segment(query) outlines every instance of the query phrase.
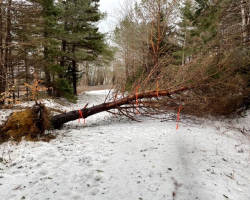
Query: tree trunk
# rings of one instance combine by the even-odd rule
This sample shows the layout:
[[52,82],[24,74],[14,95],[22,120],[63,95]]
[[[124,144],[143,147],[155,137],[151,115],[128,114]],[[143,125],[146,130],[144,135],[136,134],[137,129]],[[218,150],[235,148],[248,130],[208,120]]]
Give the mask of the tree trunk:
[[[54,116],[52,117],[50,121],[48,119],[50,115],[46,107],[42,104],[37,103],[31,108],[17,112],[14,112],[9,118],[4,125],[0,125],[0,142],[4,142],[11,138],[13,138],[18,141],[20,141],[24,135],[27,140],[36,140],[44,136],[44,133],[46,129],[53,127],[57,129],[61,128],[63,124],[80,118],[80,117],[85,118],[95,114],[113,109],[123,109],[127,107],[120,107],[129,104],[136,105],[137,100],[146,98],[147,99],[160,96],[170,96],[173,94],[181,92],[189,89],[189,87],[183,87],[170,92],[166,90],[157,91],[153,91],[137,94],[133,94],[119,100],[111,102],[99,104],[90,108],[86,108],[87,104],[82,110],[76,110]],[[131,106],[128,107],[131,108]]]
[[[158,91],[153,91],[142,93],[137,94],[133,94],[119,100],[111,102],[99,104],[90,108],[84,108],[80,110],[76,110],[54,116],[52,117],[51,122],[52,126],[56,129],[59,129],[65,123],[78,119],[82,115],[83,118],[86,118],[92,115],[105,111],[118,108],[121,106],[129,104],[135,104],[136,99],[153,98],[153,97],[162,96],[169,96],[176,93],[187,90],[190,88],[188,87],[182,87],[182,88],[172,91],[163,90],[156,92]],[[80,113],[81,110],[81,115]]]
[[249,13],[247,9],[247,4],[245,0],[242,0],[241,3],[241,10],[242,22],[242,26],[243,42],[244,46],[249,40],[250,34],[250,29],[249,31],[250,27],[249,28],[250,24],[250,18]]
[[89,69],[90,71],[89,67],[90,69],[89,64],[89,63],[90,62],[86,61],[85,74],[85,79],[86,77],[85,81],[85,85],[88,86],[90,85],[90,74]]
[[125,81],[126,83],[129,77],[129,71],[128,56],[128,50],[126,46],[126,48],[124,57],[125,69]]
[[[52,94],[52,89],[51,91],[50,87],[52,87],[51,76],[50,70],[49,69],[48,64],[46,61],[45,64],[44,68],[45,74],[45,84],[47,88],[49,88],[47,91],[47,94],[51,96]],[[45,60],[48,58],[48,49],[45,45],[44,48],[44,52],[43,52]],[[46,32],[44,32],[44,38],[47,38],[48,37],[48,33]]]
[[[5,91],[6,83],[6,76],[5,69],[4,65],[5,67],[3,60],[3,42],[2,44],[3,38],[3,26],[2,9],[2,0],[0,3],[0,94],[2,93]],[[0,104],[4,102],[0,100]],[[1,95],[0,95],[0,99],[1,99]]]
[[5,86],[7,83],[8,74],[7,76],[7,70],[10,70],[11,61],[10,59],[11,55],[10,51],[11,39],[11,10],[12,0],[8,0],[7,4],[6,21],[6,27],[5,42],[3,55],[3,59],[2,59],[4,63],[3,66],[3,71],[5,80]]
[[187,33],[187,25],[185,28],[185,32],[183,45],[182,54],[182,68],[185,64],[185,59],[186,61],[185,54],[186,43]]
[[[65,57],[63,56],[61,56],[60,66],[64,69],[65,67]],[[66,47],[67,43],[64,39],[62,42],[62,50],[64,54],[66,51]],[[60,73],[59,76],[59,78],[63,78],[63,73]]]
[[29,67],[27,61],[27,59],[28,55],[27,57],[28,53],[27,55],[25,50],[25,53],[26,55],[24,60],[25,72],[25,83],[29,83]]
[[73,86],[73,94],[76,95],[77,95],[77,81],[76,66],[76,61],[74,60],[72,60],[72,72]]
[[[77,73],[76,75],[77,68],[76,61],[74,60],[72,60],[72,75],[73,89],[73,94],[76,95],[77,95]],[[72,52],[73,54],[75,51],[75,45],[73,45]]]
[[[44,67],[45,73],[45,83],[46,87],[50,88],[52,85],[51,80],[51,76],[50,72],[48,68],[48,66],[46,66]],[[52,95],[52,91],[53,90],[49,89],[47,90],[47,94],[51,96]]]

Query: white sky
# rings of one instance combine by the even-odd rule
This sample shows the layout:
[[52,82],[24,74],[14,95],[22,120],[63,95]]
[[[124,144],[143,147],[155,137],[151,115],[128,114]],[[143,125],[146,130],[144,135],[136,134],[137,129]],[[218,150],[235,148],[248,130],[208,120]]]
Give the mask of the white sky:
[[119,6],[126,0],[100,0],[100,7],[99,7],[102,12],[107,12],[108,15],[106,19],[101,22],[99,26],[101,31],[103,32],[107,32],[111,30],[112,30],[112,26],[114,26],[114,21],[115,10],[116,10],[121,7]]

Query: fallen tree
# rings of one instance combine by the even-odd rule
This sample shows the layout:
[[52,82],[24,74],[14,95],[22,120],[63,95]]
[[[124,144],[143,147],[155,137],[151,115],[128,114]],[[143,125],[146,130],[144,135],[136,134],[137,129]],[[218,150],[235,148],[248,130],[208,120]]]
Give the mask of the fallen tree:
[[189,88],[187,87],[182,87],[182,88],[172,91],[163,90],[159,91],[153,91],[142,93],[130,95],[124,98],[120,99],[116,101],[105,103],[91,107],[92,108],[86,108],[80,109],[80,113],[82,113],[82,116],[79,115],[79,110],[75,110],[64,114],[60,114],[52,117],[51,122],[52,126],[56,129],[60,128],[64,123],[78,119],[79,117],[86,118],[97,113],[103,112],[104,111],[108,111],[112,109],[117,109],[124,105],[131,104],[135,105],[137,103],[134,101],[141,99],[146,99],[161,96],[169,96],[176,93],[187,90]]
[[[151,115],[161,113],[170,109],[178,110],[179,105],[186,106],[182,113],[202,116],[209,114],[222,115],[227,116],[235,112],[241,111],[249,108],[250,103],[249,74],[245,76],[235,76],[235,72],[240,70],[242,66],[232,68],[229,62],[224,63],[222,68],[210,71],[214,64],[220,57],[218,55],[213,57],[209,56],[201,62],[197,59],[180,68],[176,67],[169,67],[162,71],[158,78],[152,80],[152,75],[157,68],[156,68],[145,77],[143,76],[138,81],[134,82],[130,95],[124,97],[120,99],[111,100],[89,108],[85,107],[80,109],[52,116],[47,112],[45,106],[41,104],[37,104],[25,111],[15,113],[11,115],[5,124],[0,127],[0,142],[13,138],[19,141],[23,136],[27,139],[35,140],[40,137],[43,137],[45,130],[51,129],[57,129],[61,128],[63,124],[80,118],[86,118],[92,115],[105,111],[112,112],[112,109],[117,109],[122,114],[132,118],[139,106],[141,113]],[[149,91],[136,93],[140,85],[140,91]],[[250,59],[246,59],[246,63],[250,63]],[[163,90],[158,90],[158,88],[166,88]],[[121,86],[119,91],[124,91]],[[224,60],[218,60],[219,64]],[[156,88],[157,90],[151,89]]]
[[[54,116],[50,116],[47,108],[42,104],[36,103],[34,106],[23,111],[15,112],[13,113],[2,127],[0,127],[0,142],[4,142],[11,138],[15,140],[20,141],[24,137],[28,140],[36,140],[41,137],[43,137],[46,129],[61,129],[62,125],[68,122],[81,118],[86,118],[90,116],[101,112],[108,111],[114,109],[119,109],[119,110],[131,108],[131,106],[127,107],[123,107],[121,106],[132,105],[135,109],[137,101],[145,99],[151,99],[155,97],[170,96],[189,89],[189,87],[184,87],[171,91],[164,90],[158,91],[152,91],[132,94],[120,99],[105,103],[100,104],[89,108],[87,108],[87,104],[83,109],[75,110],[66,113],[62,113]],[[140,104],[143,104],[143,101],[140,101]]]

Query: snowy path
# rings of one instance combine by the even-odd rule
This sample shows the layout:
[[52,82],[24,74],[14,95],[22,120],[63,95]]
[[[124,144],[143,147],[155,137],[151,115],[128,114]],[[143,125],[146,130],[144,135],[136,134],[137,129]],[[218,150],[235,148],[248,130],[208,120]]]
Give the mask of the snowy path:
[[[142,123],[132,122],[126,119],[111,119],[108,114],[102,113],[86,119],[87,124],[72,122],[63,130],[59,131],[58,137],[49,143],[41,142],[32,143],[23,141],[18,145],[7,143],[0,145],[0,195],[1,199],[17,200],[21,199],[40,200],[46,199],[67,200],[75,199],[86,200],[170,200],[174,199],[191,200],[197,199],[206,200],[228,199],[235,200],[250,200],[250,157],[249,142],[237,132],[228,130],[221,122],[206,123],[198,125],[180,123],[179,131],[175,129],[176,122],[162,122],[158,120],[144,119]],[[97,99],[103,94],[90,93],[82,97],[86,99],[79,100],[78,105],[84,105],[84,101],[88,101],[93,97]],[[216,127],[220,126],[220,130]]]

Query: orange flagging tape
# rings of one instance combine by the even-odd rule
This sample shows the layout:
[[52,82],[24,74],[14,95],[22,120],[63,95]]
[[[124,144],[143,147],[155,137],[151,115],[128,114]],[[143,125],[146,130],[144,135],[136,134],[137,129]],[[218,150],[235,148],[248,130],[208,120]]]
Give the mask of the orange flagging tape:
[[159,84],[158,86],[158,77],[157,80],[157,99],[159,97],[158,92],[159,91],[158,88]]
[[136,89],[136,108],[137,114],[139,114],[138,103],[138,90],[140,87],[139,85]]
[[177,116],[177,122],[176,129],[178,130],[179,125],[180,113],[180,112],[183,107],[181,106],[179,106],[179,108]]
[[[78,122],[80,122],[80,118],[83,118],[83,115],[80,109],[79,112],[79,118]],[[85,123],[85,117],[84,119],[84,125]]]
[[[115,95],[115,100],[117,106],[117,92]],[[116,112],[114,110],[114,117],[116,117]]]

